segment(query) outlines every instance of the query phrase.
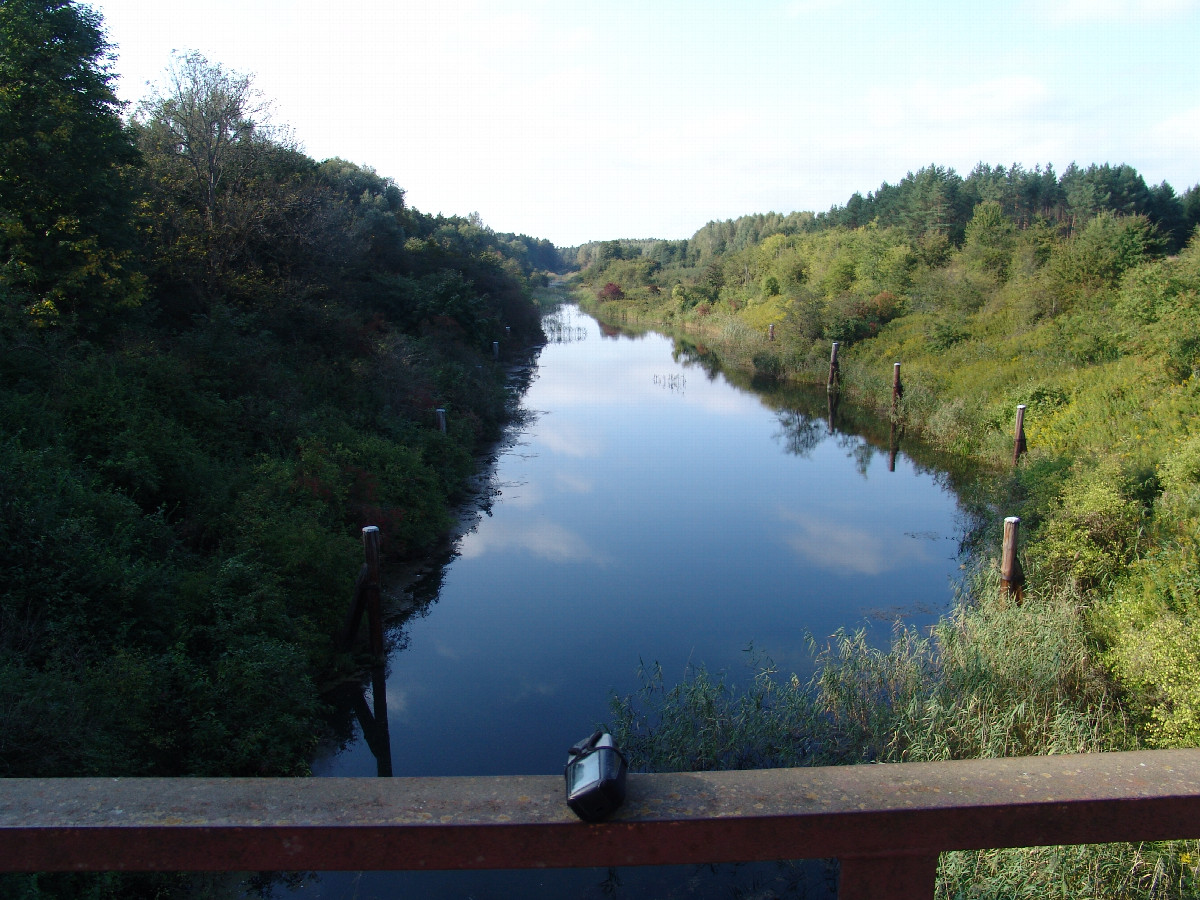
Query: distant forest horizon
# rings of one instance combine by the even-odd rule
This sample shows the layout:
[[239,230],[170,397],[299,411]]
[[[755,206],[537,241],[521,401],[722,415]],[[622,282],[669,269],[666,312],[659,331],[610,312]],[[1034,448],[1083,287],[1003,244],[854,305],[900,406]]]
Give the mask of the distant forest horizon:
[[[1179,193],[1166,181],[1150,186],[1136,168],[1128,164],[1092,163],[1084,167],[1071,163],[1059,176],[1051,164],[1029,168],[1017,163],[1007,166],[979,162],[965,178],[949,167],[932,164],[907,174],[894,184],[884,180],[876,190],[854,192],[844,204],[835,204],[825,211],[750,212],[731,219],[713,219],[698,228],[690,238],[624,237],[615,239],[621,246],[645,251],[663,245],[649,255],[665,256],[665,261],[682,262],[691,248],[697,262],[725,252],[742,250],[775,234],[810,232],[838,226],[854,228],[876,223],[879,227],[901,227],[916,233],[940,228],[953,243],[961,243],[976,204],[989,200],[998,202],[1004,214],[1022,228],[1041,218],[1071,229],[1103,210],[1119,215],[1146,215],[1167,241],[1168,252],[1178,251],[1200,222],[1200,181]],[[593,249],[613,242],[613,238],[557,248],[571,264],[583,269],[597,260]]]

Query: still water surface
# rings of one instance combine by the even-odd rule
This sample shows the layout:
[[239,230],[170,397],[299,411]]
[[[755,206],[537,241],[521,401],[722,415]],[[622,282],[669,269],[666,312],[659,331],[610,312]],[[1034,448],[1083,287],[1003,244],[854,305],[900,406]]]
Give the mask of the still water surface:
[[[750,643],[786,672],[811,672],[807,634],[822,638],[839,628],[867,627],[882,644],[896,618],[922,627],[950,604],[965,520],[945,478],[900,452],[894,456],[822,415],[774,405],[696,363],[676,342],[659,334],[623,335],[563,306],[545,321],[548,337],[522,405],[527,414],[495,461],[494,496],[474,527],[459,540],[454,558],[415,589],[428,599],[415,615],[388,630],[391,653],[386,681],[388,743],[371,741],[387,759],[376,758],[349,703],[341,719],[346,739],[314,762],[316,775],[373,776],[389,768],[395,776],[538,774],[561,773],[566,748],[609,717],[609,696],[637,690],[639,664],[660,663],[668,679],[680,679],[698,665],[743,677]],[[552,873],[325,874],[306,886],[306,897],[435,896],[728,896],[735,890],[764,897],[783,893],[767,886],[791,878],[811,896],[829,895],[823,868],[811,866],[783,877],[769,867],[726,867],[716,876],[686,868],[619,872],[619,888],[603,870]],[[369,684],[359,710],[373,704]]]

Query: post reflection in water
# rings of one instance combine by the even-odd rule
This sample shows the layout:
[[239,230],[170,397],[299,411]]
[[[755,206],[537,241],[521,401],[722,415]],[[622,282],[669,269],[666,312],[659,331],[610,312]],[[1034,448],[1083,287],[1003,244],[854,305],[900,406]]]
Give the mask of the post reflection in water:
[[353,694],[354,713],[359,722],[364,739],[376,761],[377,773],[379,777],[393,777],[392,763],[386,694],[386,671],[384,666],[375,666],[372,672],[372,689],[373,710],[367,704],[364,685]]

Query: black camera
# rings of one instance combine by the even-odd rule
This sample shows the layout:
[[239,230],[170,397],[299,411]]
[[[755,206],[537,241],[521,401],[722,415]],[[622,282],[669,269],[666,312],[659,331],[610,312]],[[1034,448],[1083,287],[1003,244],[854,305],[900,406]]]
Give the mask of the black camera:
[[590,736],[572,746],[564,772],[567,804],[579,818],[588,822],[602,821],[624,802],[628,761],[616,747],[610,734],[598,730]]

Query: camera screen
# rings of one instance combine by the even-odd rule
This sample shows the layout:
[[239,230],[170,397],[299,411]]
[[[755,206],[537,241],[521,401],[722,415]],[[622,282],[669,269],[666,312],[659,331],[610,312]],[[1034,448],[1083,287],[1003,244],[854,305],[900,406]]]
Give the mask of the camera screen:
[[574,794],[580,790],[600,780],[600,754],[592,753],[578,760],[570,766],[571,780],[569,793]]

